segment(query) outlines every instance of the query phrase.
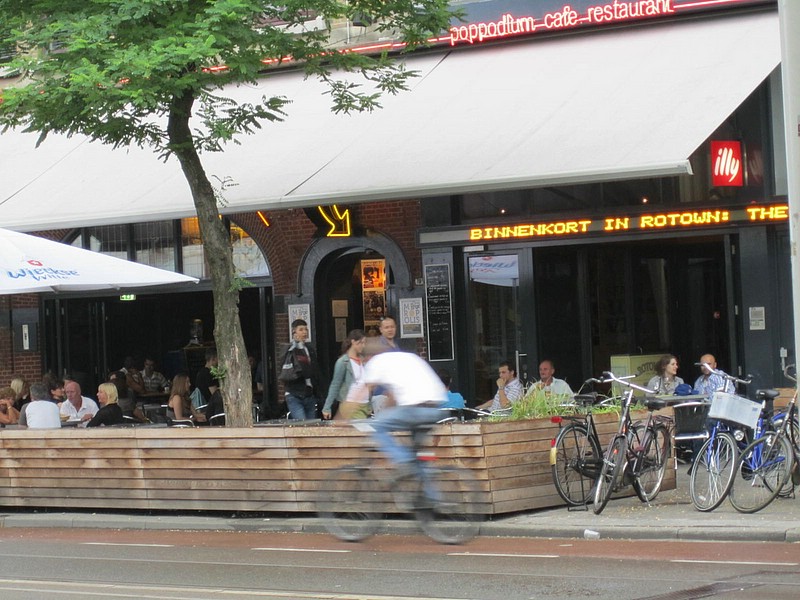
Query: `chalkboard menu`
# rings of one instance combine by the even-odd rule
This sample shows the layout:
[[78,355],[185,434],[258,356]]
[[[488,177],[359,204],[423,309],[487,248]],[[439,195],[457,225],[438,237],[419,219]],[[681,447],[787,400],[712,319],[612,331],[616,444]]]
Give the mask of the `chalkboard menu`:
[[453,336],[452,313],[450,282],[450,270],[448,264],[425,265],[425,279],[427,312],[428,354],[429,360],[453,360]]

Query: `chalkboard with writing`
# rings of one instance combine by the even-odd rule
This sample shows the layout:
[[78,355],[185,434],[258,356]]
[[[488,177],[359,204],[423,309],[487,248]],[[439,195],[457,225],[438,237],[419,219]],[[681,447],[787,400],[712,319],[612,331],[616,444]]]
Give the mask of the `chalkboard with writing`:
[[427,308],[428,357],[430,361],[439,360],[453,360],[453,336],[452,313],[449,264],[425,265],[426,302]]

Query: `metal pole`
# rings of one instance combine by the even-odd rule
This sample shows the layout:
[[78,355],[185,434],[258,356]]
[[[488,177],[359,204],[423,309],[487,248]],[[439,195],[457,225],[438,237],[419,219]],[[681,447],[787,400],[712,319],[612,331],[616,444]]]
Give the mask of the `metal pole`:
[[781,42],[781,62],[784,122],[786,145],[787,165],[788,202],[790,217],[791,271],[792,279],[794,330],[794,361],[798,361],[798,343],[800,343],[800,256],[799,252],[800,236],[800,3],[796,0],[778,0]]

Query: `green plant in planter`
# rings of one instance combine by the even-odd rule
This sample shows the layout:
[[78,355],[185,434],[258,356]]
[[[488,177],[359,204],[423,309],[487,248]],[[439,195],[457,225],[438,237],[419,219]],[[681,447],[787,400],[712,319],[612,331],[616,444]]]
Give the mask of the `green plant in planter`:
[[[523,397],[512,405],[510,413],[491,417],[491,421],[512,420],[518,420],[568,415],[575,414],[575,406],[569,394],[553,394],[544,390],[531,387]],[[612,412],[619,412],[619,401],[610,406],[594,408],[595,413]]]

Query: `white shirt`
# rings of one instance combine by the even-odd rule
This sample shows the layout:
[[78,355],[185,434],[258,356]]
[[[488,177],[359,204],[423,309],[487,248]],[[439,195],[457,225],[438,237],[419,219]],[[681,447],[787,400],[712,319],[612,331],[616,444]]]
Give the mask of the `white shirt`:
[[552,378],[551,383],[547,386],[541,381],[535,384],[535,389],[540,389],[551,394],[562,396],[567,395],[572,396],[574,393],[566,381],[556,378]]
[[82,403],[80,409],[76,409],[70,401],[68,400],[63,401],[60,406],[60,415],[67,416],[70,421],[82,420],[82,417],[87,414],[93,416],[98,412],[99,408],[95,401],[89,398],[82,396]]
[[24,418],[24,424],[31,429],[38,429],[61,428],[61,423],[58,406],[54,403],[48,400],[36,400],[28,403],[23,406]]
[[[507,399],[512,405],[524,396],[524,387],[518,378],[515,378],[505,384],[504,389]],[[499,388],[492,400],[490,411],[497,411],[503,409],[500,399],[500,391]]]
[[439,402],[444,403],[447,399],[446,390],[440,379],[433,369],[425,361],[415,354],[403,352],[384,352],[373,357],[368,361],[364,370],[364,384],[378,384],[389,390],[398,406],[419,404],[429,402]]

